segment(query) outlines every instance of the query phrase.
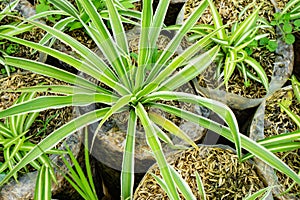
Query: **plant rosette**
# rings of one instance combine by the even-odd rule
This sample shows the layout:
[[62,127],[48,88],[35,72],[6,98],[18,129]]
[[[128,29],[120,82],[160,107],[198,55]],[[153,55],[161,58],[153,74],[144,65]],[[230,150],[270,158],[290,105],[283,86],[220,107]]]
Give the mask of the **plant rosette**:
[[[194,149],[194,148],[175,153],[174,153],[167,158],[171,166],[181,175],[183,184],[189,184],[191,191],[197,199],[241,199],[248,196],[264,188],[264,178],[257,173],[257,168],[252,161],[248,161],[241,163],[239,162],[235,152],[231,147],[223,145],[200,145],[198,150]],[[169,199],[159,181],[160,178],[158,166],[155,163],[148,171],[135,191],[134,196],[134,200],[145,199]],[[204,198],[198,188],[199,188],[198,175],[199,175],[202,185],[204,193]],[[181,199],[186,199],[181,193]]]
[[[22,145],[19,151],[19,155],[27,154],[30,150],[29,145],[35,145],[42,140],[51,132],[62,126],[74,117],[74,112],[72,107],[66,107],[68,108],[53,109],[39,112],[25,135],[25,141]],[[37,74],[22,72],[24,73],[15,73],[8,77],[0,79],[0,93],[1,97],[0,106],[0,110],[6,109],[13,106],[14,102],[18,100],[25,94],[24,87],[32,86],[36,86],[37,95],[55,95],[55,93],[39,93],[37,88],[43,84],[66,84],[53,78],[48,78]],[[7,199],[18,199],[22,200],[33,199],[36,186],[36,180],[38,176],[38,171],[31,165],[28,169],[28,171],[23,171],[17,174],[17,180],[12,180],[1,187],[0,197],[4,200]],[[48,154],[51,161],[50,163],[53,167],[56,178],[57,184],[53,183],[51,190],[53,195],[59,195],[67,197],[71,195],[76,196],[75,190],[71,189],[67,182],[61,173],[61,171],[66,172],[66,168],[62,163],[61,156],[62,152],[58,154],[50,151]],[[80,155],[82,143],[82,137],[81,132],[78,132],[65,139],[64,142],[57,146],[57,150],[65,150],[65,145],[69,146],[73,153],[76,157]],[[3,150],[1,150],[1,162],[5,163],[5,155],[3,158]],[[23,115],[27,119],[23,124],[27,123],[31,115]],[[2,144],[4,141],[3,137],[8,140],[8,138],[2,135],[0,140]],[[16,150],[17,147],[10,146],[12,150]],[[0,174],[5,177],[6,170]],[[1,125],[1,134],[5,131]],[[12,92],[9,90],[19,91],[18,93]],[[42,187],[46,187],[45,182]]]
[[[125,148],[126,132],[128,128],[127,123],[128,125],[129,111],[113,114],[111,117],[98,132],[94,143],[94,147],[91,153],[99,162],[100,170],[102,174],[103,182],[106,186],[111,194],[119,195],[120,176],[120,172],[122,168],[122,160]],[[144,130],[140,123],[137,124],[136,136],[135,167],[135,173],[144,174],[155,162],[150,148],[147,144]],[[205,137],[207,129],[204,128],[192,122],[180,118],[174,115],[169,114],[158,109],[149,109],[155,114],[162,116],[166,119],[176,124],[193,141],[200,142]],[[133,62],[136,62],[137,55],[140,36],[140,29],[136,27],[126,32],[128,42],[129,50],[132,56]],[[202,106],[197,106],[192,104],[175,101],[170,101],[165,103],[190,112],[203,116],[208,117],[210,112]],[[170,135],[169,136],[173,144],[162,143],[163,150],[166,155],[176,150],[176,148],[186,148],[187,143],[178,137]],[[170,38],[166,35],[161,34],[158,39],[157,44],[157,50],[156,52],[157,58],[170,41]],[[194,94],[196,93],[190,84],[187,83],[173,91]],[[90,137],[92,138],[96,130],[99,123],[97,123],[90,126]],[[92,106],[85,108],[80,108],[81,114],[88,112],[96,108]],[[94,50],[98,55],[105,60],[103,56],[99,50]]]
[[[267,97],[280,88],[287,80],[292,73],[294,57],[293,49],[292,45],[287,45],[280,37],[276,39],[278,45],[275,52],[271,52],[267,49],[272,44],[264,44],[262,39],[268,34],[275,40],[276,35],[271,31],[262,30],[262,34],[256,31],[255,27],[248,27],[248,31],[245,35],[251,32],[252,37],[244,42],[241,38],[237,39],[235,37],[240,30],[253,19],[258,20],[263,19],[255,17],[257,11],[259,16],[264,17],[263,24],[258,27],[270,27],[266,21],[271,21],[276,5],[269,1],[262,4],[262,1],[243,1],[239,2],[221,1],[212,1],[218,14],[212,17],[210,9],[208,7],[204,14],[199,20],[197,26],[201,28],[200,33],[203,27],[211,27],[215,29],[212,22],[219,16],[223,24],[229,24],[223,28],[219,28],[221,33],[225,28],[227,32],[224,31],[224,37],[230,38],[233,42],[232,46],[238,47],[239,52],[236,59],[234,53],[228,54],[221,51],[228,51],[231,52],[229,47],[224,42],[224,47],[220,52],[221,56],[221,60],[217,60],[194,80],[195,87],[199,93],[210,98],[221,101],[232,108],[241,110],[257,106]],[[187,1],[178,17],[178,24],[182,23],[193,11],[200,1]],[[194,29],[190,38],[199,36],[199,30]],[[215,37],[213,41],[217,43],[222,43],[225,41]],[[254,43],[259,46],[251,47]],[[278,28],[275,33],[280,34]],[[256,8],[262,5],[261,10]],[[246,23],[234,23],[241,21]],[[188,41],[187,45],[192,44]],[[227,69],[222,71],[223,67]],[[226,60],[223,56],[226,55]],[[222,50],[228,48],[227,50]]]
[[[258,108],[253,119],[249,130],[250,134],[250,138],[263,144],[268,145],[273,152],[277,152],[276,155],[281,159],[292,169],[297,173],[299,173],[300,153],[299,137],[300,113],[300,103],[298,102],[291,86],[287,86],[277,91],[271,96],[264,101],[262,103]],[[258,159],[254,159],[259,167],[259,171],[266,177],[269,186],[274,186],[279,185],[279,187],[275,187],[273,190],[274,195],[279,199],[299,199],[300,190],[300,186],[281,173],[271,168],[263,163]],[[299,120],[297,125],[290,115],[287,114],[286,109],[290,110],[294,114],[294,118]],[[277,137],[279,136],[284,137],[284,138]]]

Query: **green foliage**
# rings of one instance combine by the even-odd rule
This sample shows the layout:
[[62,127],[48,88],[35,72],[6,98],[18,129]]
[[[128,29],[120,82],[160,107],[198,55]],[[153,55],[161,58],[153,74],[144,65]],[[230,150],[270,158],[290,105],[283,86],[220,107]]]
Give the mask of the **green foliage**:
[[[74,119],[51,133],[22,158],[8,173],[0,183],[0,186],[4,184],[18,171],[29,163],[36,161],[43,153],[50,150],[65,138],[78,130],[96,122],[100,122],[91,143],[92,148],[99,129],[114,113],[125,111],[129,112],[122,167],[121,184],[121,199],[127,199],[133,196],[134,176],[134,154],[137,122],[139,121],[144,129],[147,142],[160,169],[163,184],[170,199],[176,200],[180,199],[178,191],[190,196],[190,189],[184,183],[180,183],[178,173],[169,166],[162,149],[162,141],[171,141],[165,130],[171,130],[181,139],[189,142],[191,146],[197,147],[185,132],[173,122],[152,112],[151,108],[159,109],[188,121],[194,122],[219,134],[235,143],[238,157],[242,158],[242,147],[276,169],[285,173],[298,183],[300,183],[300,177],[267,149],[245,136],[239,133],[237,121],[233,113],[226,105],[214,100],[183,92],[174,92],[174,90],[192,80],[207,68],[216,58],[221,48],[227,47],[221,44],[224,38],[220,30],[224,31],[222,26],[218,27],[178,55],[176,55],[176,51],[180,45],[183,38],[191,29],[208,6],[208,1],[202,1],[198,7],[182,26],[166,48],[160,53],[156,53],[156,43],[161,32],[169,1],[160,1],[155,13],[152,8],[152,0],[144,0],[140,23],[141,31],[137,59],[134,63],[128,47],[128,42],[122,23],[123,16],[119,12],[118,8],[123,6],[117,0],[106,0],[107,16],[105,16],[98,12],[94,4],[88,0],[77,0],[78,5],[84,10],[89,19],[89,24],[84,20],[79,10],[66,1],[50,0],[53,4],[68,16],[65,23],[75,19],[80,22],[85,30],[103,53],[104,58],[99,57],[96,53],[62,31],[31,19],[27,20],[30,24],[45,30],[49,34],[69,46],[77,53],[76,57],[56,50],[46,46],[14,37],[0,34],[0,39],[4,38],[48,54],[72,66],[85,74],[101,82],[100,86],[79,75],[76,75],[47,64],[22,58],[5,55],[5,63],[9,65],[52,77],[68,83],[73,86],[57,85],[47,85],[24,88],[10,92],[31,91],[46,91],[50,90],[64,96],[46,96],[38,97],[11,107],[0,112],[0,118],[13,117],[48,109],[70,106],[84,106],[97,103],[105,106],[88,112]],[[190,103],[197,106],[203,106],[213,111],[225,121],[227,125],[222,125],[202,116],[168,104],[169,101],[174,101]],[[242,23],[240,27],[236,29],[230,40],[237,44],[249,29],[247,23]],[[108,30],[104,20],[108,16],[112,30]],[[247,57],[245,60],[256,67],[256,63]],[[200,55],[199,49],[208,49]],[[216,33],[220,39],[216,42]],[[239,44],[247,46],[248,42]],[[152,70],[147,70],[150,65]],[[233,51],[228,48],[228,52]]]
[[[5,178],[5,174],[9,173],[22,158],[29,152],[37,146],[30,139],[35,135],[27,135],[32,125],[36,119],[40,112],[32,112],[34,113],[23,114],[16,116],[12,116],[4,118],[4,122],[0,121],[0,140],[1,150],[4,157],[4,161],[0,168],[0,172]],[[52,177],[53,180],[56,181],[53,169],[51,166],[48,156],[45,154],[61,154],[64,152],[57,150],[53,149],[46,152],[39,157],[28,164],[39,171],[38,181],[39,179],[42,179],[43,185],[40,187],[36,186],[36,194],[50,188],[51,192],[51,184],[48,185],[46,179]],[[23,93],[17,100],[14,106],[29,101],[35,97],[35,93]],[[29,171],[29,166],[24,166],[23,170],[20,170],[14,174],[15,179],[17,179],[19,171],[23,173]]]
[[[49,0],[39,0],[39,2],[36,6],[36,10],[37,14],[38,14],[49,11],[48,12],[47,16],[46,14],[46,19],[51,22],[53,23],[57,23],[63,19],[63,15],[64,15],[68,14],[67,13],[59,14],[55,14],[55,10],[60,10],[60,5],[62,4],[56,4],[58,3],[54,0],[55,1]],[[91,0],[92,4],[94,5],[96,10],[100,13],[104,13],[108,11],[106,5],[105,0]],[[87,14],[83,8],[80,4],[78,5],[79,1],[75,1],[75,5],[71,5],[78,10],[81,20],[82,20],[86,23],[87,23],[91,20]],[[75,18],[74,20],[68,23],[63,27],[65,27],[70,31],[77,29],[83,28],[82,24]],[[134,8],[133,1],[127,0],[122,0],[124,1],[120,1],[118,9],[121,11],[124,11],[124,9]],[[70,5],[72,4],[68,3],[66,3]]]
[[264,46],[271,52],[275,52],[278,46],[278,43],[274,40],[270,40],[270,39],[266,37],[259,40],[259,45],[263,47]]
[[287,3],[282,11],[274,14],[274,18],[271,22],[271,26],[276,26],[280,29],[283,36],[282,36],[284,40],[287,44],[293,44],[295,41],[295,36],[292,34],[300,31],[300,1],[298,0],[292,0]]
[[81,196],[86,200],[96,200],[98,199],[95,188],[93,180],[90,162],[89,158],[88,141],[88,132],[86,127],[85,130],[85,141],[84,145],[85,163],[87,177],[82,169],[80,164],[76,159],[76,158],[68,146],[67,148],[68,154],[71,160],[71,165],[63,155],[62,159],[68,170],[68,172],[65,172],[61,171],[61,172],[66,179]]
[[46,134],[47,127],[50,121],[56,117],[58,117],[56,116],[60,113],[56,113],[56,114],[49,117],[44,121],[42,120],[37,120],[35,121],[41,123],[43,127],[42,128],[36,135],[36,136],[40,136],[44,137]]
[[286,97],[283,98],[279,104],[280,107],[282,112],[285,112],[295,123],[298,127],[300,130],[300,120],[299,113],[293,113],[289,108],[292,103],[293,97],[295,96],[298,102],[299,101],[300,103],[299,93],[300,89],[300,85],[296,77],[293,74],[291,81],[292,79],[292,85],[293,91],[287,91],[287,93]]
[[[268,49],[273,49],[277,47],[274,41],[269,41],[267,38],[268,34],[259,34],[259,30],[271,27],[265,23],[264,20],[259,20],[258,13],[262,5],[258,6],[258,8],[242,22],[238,21],[233,24],[230,30],[227,25],[224,26],[219,13],[217,9],[211,0],[208,0],[214,24],[213,26],[207,25],[197,25],[192,29],[190,30],[192,39],[199,39],[213,31],[217,31],[216,36],[210,36],[213,42],[221,47],[216,61],[219,67],[215,78],[218,79],[222,76],[224,77],[224,83],[227,88],[228,82],[237,67],[240,70],[244,77],[244,82],[246,87],[250,86],[248,78],[262,83],[264,87],[268,90],[269,86],[267,75],[260,63],[251,57],[254,48],[260,45],[266,45]],[[256,73],[258,77],[257,77],[247,69],[247,66],[252,67]]]

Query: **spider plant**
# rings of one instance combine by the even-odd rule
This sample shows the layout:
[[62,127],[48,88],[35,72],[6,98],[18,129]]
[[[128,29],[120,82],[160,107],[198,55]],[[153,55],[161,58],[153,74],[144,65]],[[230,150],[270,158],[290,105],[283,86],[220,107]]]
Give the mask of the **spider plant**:
[[[219,66],[224,66],[223,70],[223,74],[224,78],[223,82],[227,85],[230,78],[233,74],[236,67],[238,67],[243,74],[244,75],[245,83],[247,83],[247,77],[248,77],[262,83],[266,90],[268,91],[269,85],[267,76],[264,70],[260,64],[245,51],[245,48],[251,44],[251,43],[267,36],[267,34],[258,34],[259,28],[265,28],[266,26],[261,24],[257,26],[258,18],[258,13],[262,6],[262,4],[258,6],[259,7],[241,23],[237,21],[233,24],[231,32],[228,29],[228,34],[226,34],[225,30],[219,30],[216,38],[214,38],[215,42],[220,44],[222,48],[221,57],[219,57]],[[208,0],[212,14],[215,29],[222,26],[222,21],[220,15],[212,1],[213,0]],[[254,76],[246,67],[245,64],[251,66],[254,70],[257,73],[258,77]]]
[[[259,30],[266,28],[270,28],[271,26],[263,20],[259,18],[258,13],[262,6],[261,4],[258,8],[241,22],[241,18],[249,7],[248,6],[241,12],[237,21],[232,24],[227,24],[225,29],[220,29],[220,27],[224,26],[220,15],[212,0],[208,0],[214,25],[200,24],[194,26],[190,31],[189,40],[193,41],[203,37],[213,31],[218,30],[217,34],[211,37],[211,40],[216,44],[220,45],[219,53],[216,60],[217,66],[218,66],[214,77],[219,80],[223,77],[223,83],[227,87],[228,83],[236,68],[243,74],[245,86],[249,86],[249,78],[260,83],[268,90],[269,86],[267,75],[260,63],[251,57],[251,48],[258,45],[257,41],[266,38],[269,34],[260,34]],[[247,66],[251,66],[257,75],[255,75],[249,70]],[[178,29],[178,26],[168,27],[168,29]]]
[[[264,139],[258,141],[258,143],[262,144],[263,145],[267,148],[274,153],[292,151],[300,148],[300,144],[299,140],[300,136],[300,118],[296,113],[292,112],[290,108],[288,107],[292,104],[293,94],[293,93],[298,102],[300,102],[299,93],[300,88],[300,84],[295,76],[296,75],[292,75],[291,79],[293,91],[287,91],[287,96],[278,103],[281,109],[281,112],[285,112],[288,117],[295,122],[295,123],[298,128],[298,130],[289,133],[285,133],[278,135],[271,136]],[[243,161],[250,158],[255,156],[251,154],[247,154],[243,157]]]
[[75,156],[70,149],[71,148],[67,148],[68,154],[75,168],[73,170],[73,166],[67,161],[65,157],[61,157],[68,170],[68,172],[61,171],[61,172],[66,179],[73,187],[84,199],[89,200],[98,200],[94,184],[93,179],[91,168],[89,157],[88,142],[88,132],[87,128],[84,129],[85,137],[84,144],[84,148],[85,164],[87,177],[86,177],[82,168],[81,167],[80,163],[77,161]]
[[[132,63],[125,33],[118,13],[113,0],[106,0],[112,32],[110,33],[102,18],[90,0],[78,0],[90,18],[90,22],[86,23],[75,9],[65,1],[60,1],[60,9],[79,21],[103,53],[104,59],[98,56],[79,42],[61,31],[30,19],[27,22],[46,31],[54,37],[71,47],[78,54],[77,58],[46,46],[17,38],[0,34],[0,38],[4,38],[32,48],[52,56],[76,68],[80,71],[100,81],[105,88],[91,82],[82,77],[43,63],[5,55],[5,63],[64,81],[72,86],[56,85],[46,85],[19,89],[18,92],[39,91],[49,91],[66,95],[64,96],[42,96],[14,106],[0,112],[0,118],[53,108],[59,108],[67,106],[84,106],[100,102],[104,107],[91,111],[79,116],[50,134],[27,154],[17,164],[0,183],[2,185],[7,182],[14,173],[46,152],[75,131],[93,123],[99,122],[98,129],[116,112],[129,111],[128,123],[121,177],[121,199],[132,198],[134,178],[134,157],[136,126],[139,120],[145,131],[147,143],[150,147],[161,171],[162,179],[167,188],[167,194],[172,199],[180,199],[176,187],[181,191],[186,189],[174,181],[178,175],[175,170],[171,169],[164,156],[160,140],[165,141],[170,141],[165,131],[175,134],[197,149],[199,147],[177,126],[163,117],[152,112],[148,108],[157,108],[169,113],[198,124],[214,131],[235,143],[238,156],[241,158],[241,148],[244,148],[275,168],[285,173],[300,184],[300,177],[285,164],[264,147],[239,133],[237,122],[233,113],[226,105],[214,100],[186,93],[172,91],[194,78],[213,62],[219,51],[221,45],[217,44],[202,54],[198,56],[199,49],[211,44],[211,38],[217,33],[218,29],[198,41],[179,55],[174,54],[176,50],[180,45],[181,40],[197,21],[208,5],[207,1],[202,1],[197,10],[191,15],[161,54],[155,63],[151,63],[156,47],[156,42],[163,27],[163,23],[170,1],[160,1],[154,14],[152,7],[153,0],[144,0],[140,25],[141,29],[137,65]],[[228,125],[224,126],[201,116],[167,104],[166,101],[176,101],[190,103],[207,107],[219,115]],[[150,72],[145,69],[151,66]],[[93,146],[94,139],[90,145]]]
[[[36,135],[26,135],[30,130],[30,128],[39,114],[39,112],[33,112],[31,113],[26,113],[16,116],[10,116],[5,118],[4,122],[0,121],[0,141],[1,151],[4,157],[4,162],[0,168],[0,173],[3,174],[9,173],[22,158],[31,150],[37,145],[29,140]],[[61,154],[65,152],[53,149],[48,149],[44,154],[40,155],[37,159],[30,162],[27,164],[39,171],[37,182],[43,182],[43,187],[36,188],[36,194],[41,194],[46,193],[47,190],[51,191],[51,184],[46,184],[51,177],[54,182],[56,182],[54,171],[47,155],[45,154]],[[31,93],[24,93],[19,97],[15,103],[17,105],[33,99],[36,94],[35,92]],[[17,172],[28,172],[29,170],[27,165],[12,175],[17,181],[18,174]]]

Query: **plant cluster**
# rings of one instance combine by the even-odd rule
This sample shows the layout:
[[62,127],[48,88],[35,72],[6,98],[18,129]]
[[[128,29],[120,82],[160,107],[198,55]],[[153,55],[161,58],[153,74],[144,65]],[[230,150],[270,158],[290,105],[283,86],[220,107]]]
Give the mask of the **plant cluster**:
[[[17,123],[9,127],[22,129],[17,145],[23,142],[24,125],[28,126],[25,118],[34,115],[39,111],[70,106],[85,106],[97,103],[103,106],[79,116],[51,133],[38,144],[31,147],[29,152],[17,158],[9,165],[9,170],[0,183],[4,184],[19,171],[29,164],[42,160],[43,165],[39,167],[39,177],[47,177],[36,184],[37,191],[41,191],[44,181],[48,186],[52,184],[49,175],[53,174],[49,163],[43,160],[44,154],[52,151],[53,147],[78,130],[96,122],[98,126],[93,139],[90,143],[92,149],[98,131],[108,120],[113,114],[125,111],[129,112],[121,176],[121,199],[129,199],[133,197],[134,175],[134,162],[136,131],[139,121],[145,132],[145,137],[160,170],[161,178],[156,179],[166,192],[170,199],[176,200],[180,199],[179,191],[187,199],[195,199],[188,186],[178,173],[167,161],[162,148],[162,142],[172,144],[168,132],[180,138],[196,149],[200,148],[176,124],[170,121],[163,116],[153,113],[151,108],[158,109],[185,120],[190,121],[215,132],[226,138],[234,143],[239,161],[255,156],[274,168],[282,172],[300,184],[300,177],[271,152],[279,149],[274,150],[274,143],[278,142],[278,138],[273,138],[256,142],[240,133],[237,121],[233,113],[227,105],[214,100],[183,92],[174,92],[175,89],[187,83],[196,77],[216,60],[225,65],[223,74],[226,84],[237,66],[249,77],[253,76],[245,69],[244,62],[251,66],[259,76],[254,78],[258,80],[268,89],[268,80],[264,71],[261,67],[244,49],[254,41],[266,37],[257,33],[256,21],[258,9],[241,24],[235,23],[231,33],[225,31],[226,26],[221,25],[220,17],[211,0],[203,0],[193,13],[179,29],[166,48],[161,51],[157,50],[156,42],[164,26],[163,22],[167,12],[169,1],[160,1],[154,13],[152,6],[153,0],[144,0],[141,14],[128,10],[121,2],[133,3],[129,0],[125,1],[106,0],[105,5],[107,12],[102,13],[98,11],[98,1],[82,0],[75,0],[77,7],[68,1],[48,0],[57,10],[47,10],[23,21],[28,26],[34,26],[44,30],[47,34],[41,43],[37,43],[15,37],[11,34],[0,33],[0,39],[5,39],[18,44],[23,45],[44,53],[72,66],[84,74],[93,78],[101,83],[100,85],[83,77],[58,68],[49,64],[4,54],[2,61],[5,65],[19,68],[61,80],[71,85],[46,85],[23,88],[11,92],[29,92],[29,96],[24,93],[20,102],[0,112],[0,118],[11,119]],[[214,25],[192,45],[178,55],[176,51],[185,35],[193,29],[194,25],[209,5],[212,10]],[[128,42],[123,26],[124,16],[140,18],[139,24],[141,28],[139,46],[139,51],[136,55],[129,51]],[[66,26],[75,20],[83,30],[85,30],[103,54],[101,58],[94,52],[64,32]],[[208,108],[224,120],[226,125],[220,124],[205,117],[168,104],[169,100],[188,103]],[[82,172],[75,163],[76,172],[69,166],[71,178],[67,178],[77,190],[84,196],[89,196],[94,190],[92,185],[90,172],[87,180],[82,178]],[[70,47],[76,52],[76,57],[57,50],[46,44],[52,37]],[[59,13],[65,16],[57,21],[53,27],[35,20],[40,18],[54,15]],[[43,96],[35,97],[30,94],[37,90],[44,92],[50,91],[62,96]],[[35,199],[50,199],[52,194],[48,191],[36,192]],[[197,182],[203,197],[203,188],[198,176]],[[242,148],[250,153],[243,157]],[[83,180],[82,185],[75,184],[79,179]],[[199,49],[207,50],[200,54]],[[87,198],[97,199],[93,195]],[[41,2],[48,5],[46,0]],[[109,26],[105,23],[108,18]]]
[[[1,151],[3,155],[4,162],[2,163],[0,168],[1,180],[6,176],[23,157],[35,147],[38,145],[30,140],[32,137],[36,137],[39,133],[35,135],[29,134],[31,126],[32,126],[39,114],[39,112],[33,112],[31,113],[26,113],[16,116],[10,116],[4,119],[4,121],[0,121],[0,139]],[[27,173],[30,169],[29,165],[40,172],[37,182],[41,182],[46,183],[46,177],[51,177],[54,182],[56,182],[56,177],[53,169],[52,164],[47,154],[62,154],[65,152],[54,148],[47,151],[36,160],[33,160],[13,175],[16,180],[17,180],[19,173]],[[28,101],[34,98],[37,93],[33,92],[31,93],[22,93],[20,97],[16,100],[15,105]],[[44,185],[40,190],[51,190],[51,184]],[[43,176],[46,172],[49,176]]]
[[[242,22],[241,19],[246,12],[247,6],[239,16],[239,20],[231,24],[223,24],[220,13],[218,11],[212,0],[208,0],[211,13],[214,25],[200,24],[194,26],[189,32],[189,40],[194,41],[207,35],[216,30],[217,34],[210,37],[212,43],[220,45],[219,53],[216,59],[217,67],[214,79],[218,80],[223,79],[221,83],[227,86],[228,82],[235,72],[236,68],[243,74],[245,87],[250,87],[249,78],[260,83],[264,86],[267,91],[269,87],[268,78],[265,71],[259,62],[256,61],[252,56],[253,48],[260,46],[267,46],[267,48],[273,51],[277,48],[276,42],[267,38],[268,33],[262,34],[261,30],[272,28],[267,22],[258,16],[258,13],[262,6],[260,5],[254,10],[252,14],[248,16]],[[178,30],[179,26],[168,27],[168,29]],[[251,67],[255,73],[254,73],[248,68]]]

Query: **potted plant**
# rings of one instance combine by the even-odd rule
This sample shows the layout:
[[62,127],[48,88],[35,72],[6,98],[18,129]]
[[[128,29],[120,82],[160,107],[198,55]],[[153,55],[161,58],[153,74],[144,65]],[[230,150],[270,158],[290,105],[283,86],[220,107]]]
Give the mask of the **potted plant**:
[[[47,64],[5,55],[4,60],[6,64],[35,72],[64,81],[73,85],[68,87],[61,85],[45,85],[41,90],[47,91],[52,90],[68,94],[59,98],[49,97],[39,97],[18,105],[11,107],[0,112],[1,118],[39,110],[69,106],[84,106],[98,103],[104,106],[77,117],[51,133],[27,154],[18,163],[5,177],[0,184],[6,183],[13,175],[17,171],[40,156],[42,151],[49,150],[65,138],[80,129],[95,122],[99,122],[96,133],[112,115],[125,111],[129,111],[128,126],[127,128],[121,175],[121,199],[127,199],[133,195],[134,175],[134,155],[136,132],[138,120],[145,131],[145,138],[157,162],[167,189],[168,196],[173,199],[179,199],[179,195],[176,189],[178,183],[174,182],[174,172],[167,162],[163,153],[160,140],[168,142],[169,137],[164,130],[176,135],[194,147],[199,148],[175,123],[169,123],[163,116],[153,113],[150,108],[159,109],[212,130],[234,142],[238,157],[241,158],[241,148],[248,150],[275,168],[280,170],[289,176],[299,184],[300,177],[269,151],[265,148],[239,133],[236,120],[232,112],[226,105],[214,100],[182,92],[172,91],[194,78],[214,60],[220,47],[217,45],[200,55],[194,56],[200,47],[205,47],[210,38],[217,33],[216,31],[209,34],[168,62],[174,54],[184,36],[192,27],[207,6],[206,1],[202,3],[194,14],[190,17],[163,51],[156,62],[152,63],[150,58],[154,52],[154,48],[163,26],[163,22],[169,3],[168,1],[160,1],[155,13],[152,12],[152,0],[143,1],[141,28],[138,59],[136,66],[132,62],[127,44],[127,39],[120,18],[119,14],[114,6],[114,1],[108,0],[106,2],[112,27],[112,35],[106,27],[102,18],[92,3],[86,0],[79,1],[91,19],[90,23],[86,24],[77,13],[63,1],[61,3],[67,7],[66,11],[80,22],[102,52],[105,59],[100,57],[79,42],[61,31],[35,21],[27,20],[27,22],[43,29],[75,50],[78,56],[74,57],[46,46],[14,37],[10,37],[0,34],[0,38],[4,38],[28,46],[52,56],[76,68],[86,74],[101,82],[100,86],[82,77],[57,68]],[[185,102],[206,107],[219,115],[227,123],[228,128],[199,115],[167,104],[168,101],[174,101]],[[94,148],[95,134],[92,139],[90,149]],[[32,91],[37,88],[29,87],[27,91]]]
[[[255,140],[259,140],[260,143],[264,143],[271,147],[273,152],[279,152],[275,154],[280,158],[295,171],[298,173],[299,151],[299,129],[300,125],[299,110],[299,91],[300,85],[295,76],[292,76],[292,86],[288,86],[277,91],[259,106],[258,110],[257,110],[251,125],[250,132],[250,136]],[[263,167],[261,171],[269,177],[268,182],[269,185],[280,185],[280,187],[273,191],[278,199],[295,199],[299,198],[299,185],[294,183],[283,174],[268,167]],[[255,160],[259,165],[263,165],[259,160]]]
[[[73,118],[74,112],[70,106],[65,108],[48,110],[40,112],[36,111],[32,113],[26,113],[13,117],[1,118],[0,127],[1,137],[0,141],[1,145],[1,167],[0,172],[3,178],[18,162],[25,155],[32,149],[44,138],[50,133],[69,121]],[[48,189],[54,195],[58,193],[64,193],[62,189],[66,189],[66,182],[63,177],[58,172],[58,168],[64,168],[57,163],[62,162],[57,158],[66,153],[62,144],[45,152],[37,160],[31,162],[22,169],[17,172],[14,176],[15,180],[12,180],[2,188],[0,193],[1,199],[33,199],[38,197],[34,197],[34,191],[37,191],[36,194],[44,194]],[[0,110],[4,110],[8,108],[30,100],[41,95],[54,95],[55,93],[46,92],[42,94],[38,91],[38,87],[43,87],[42,84],[65,84],[54,79],[50,79],[44,76],[30,73],[15,73],[8,77],[0,79],[0,90],[1,97]],[[70,146],[75,156],[79,155],[82,139],[79,131],[64,141]],[[23,88],[29,86],[36,87],[36,91],[30,92],[22,91]],[[44,183],[43,187],[38,188],[34,187],[39,180]],[[57,184],[52,186],[45,180],[53,181]],[[10,93],[13,90],[19,93]]]
[[[225,29],[218,30],[218,34],[210,41],[221,45],[218,58],[214,64],[194,80],[195,86],[199,92],[206,96],[223,102],[235,109],[244,109],[257,106],[266,97],[270,95],[279,88],[286,82],[292,71],[293,63],[293,50],[291,45],[285,44],[278,30],[275,33],[270,24],[275,9],[271,2],[255,2],[247,4],[246,2],[226,2],[214,5],[214,1],[209,0],[209,8],[199,20],[199,23],[191,30],[191,34],[189,38],[193,40],[202,37],[206,34],[221,27],[224,23]],[[184,12],[184,17],[189,16],[192,12],[194,6],[201,1],[187,1]]]

